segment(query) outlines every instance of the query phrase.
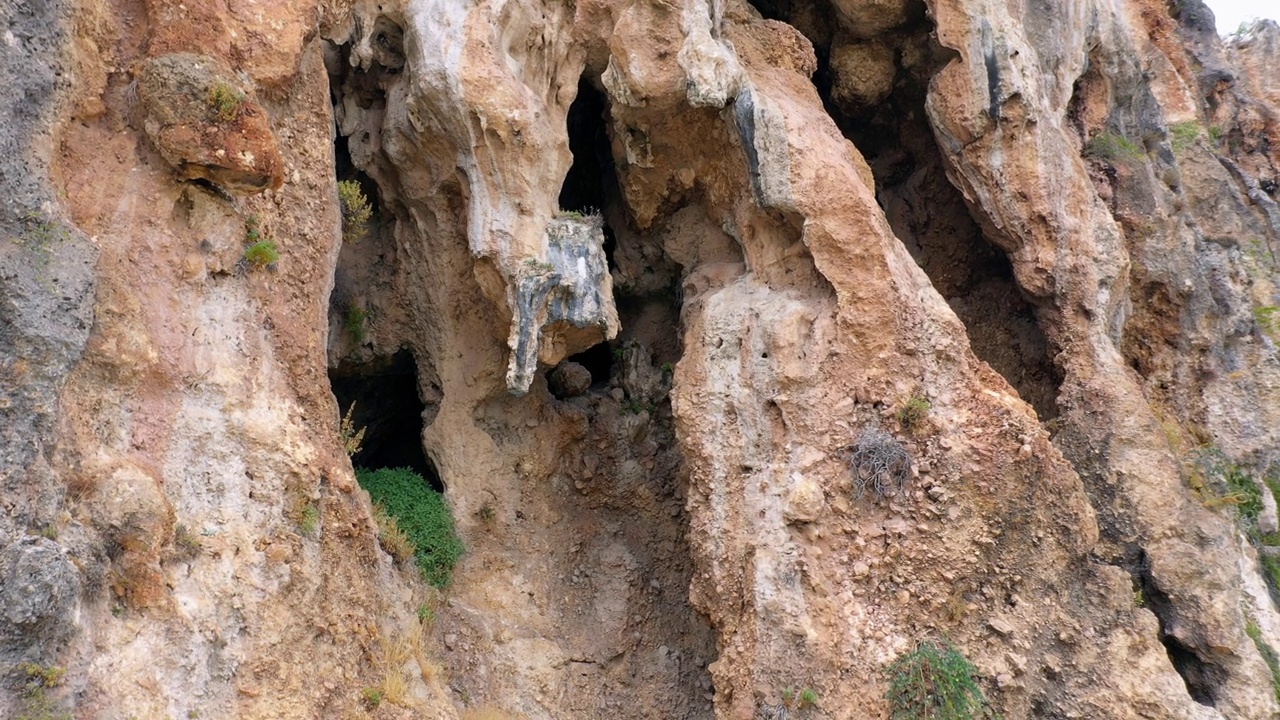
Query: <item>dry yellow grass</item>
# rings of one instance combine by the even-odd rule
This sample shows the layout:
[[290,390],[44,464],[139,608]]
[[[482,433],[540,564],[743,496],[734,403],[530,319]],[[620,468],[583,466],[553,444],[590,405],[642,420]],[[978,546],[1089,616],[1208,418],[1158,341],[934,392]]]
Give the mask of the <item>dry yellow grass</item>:
[[467,709],[461,715],[461,720],[521,720],[521,716],[516,715],[490,706],[482,706],[482,707]]
[[415,624],[412,629],[405,634],[390,638],[383,634],[381,640],[383,654],[382,663],[380,668],[383,679],[381,686],[385,700],[397,705],[405,706],[408,699],[409,682],[405,675],[405,665],[411,659],[415,659],[421,667],[426,661],[423,653],[421,627]]
[[408,537],[398,526],[394,517],[390,516],[380,505],[374,505],[375,521],[379,529],[379,539],[381,546],[399,562],[407,562],[413,558],[416,548]]

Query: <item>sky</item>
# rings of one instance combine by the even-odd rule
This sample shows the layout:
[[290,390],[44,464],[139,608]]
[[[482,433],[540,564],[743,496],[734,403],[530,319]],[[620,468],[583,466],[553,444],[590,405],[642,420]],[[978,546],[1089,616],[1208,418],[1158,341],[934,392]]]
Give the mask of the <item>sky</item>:
[[1217,31],[1221,34],[1229,34],[1235,31],[1241,23],[1258,18],[1280,19],[1280,3],[1275,0],[1203,0],[1215,14]]

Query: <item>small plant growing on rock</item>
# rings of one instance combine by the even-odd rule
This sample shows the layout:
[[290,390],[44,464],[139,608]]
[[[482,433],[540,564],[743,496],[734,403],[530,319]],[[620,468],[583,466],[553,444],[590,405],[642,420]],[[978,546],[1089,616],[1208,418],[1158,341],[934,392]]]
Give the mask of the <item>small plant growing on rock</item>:
[[798,698],[798,707],[801,709],[816,707],[819,699],[819,694],[813,689],[807,687],[800,691]]
[[380,689],[371,687],[367,687],[362,692],[361,696],[362,704],[369,710],[375,710],[383,702],[384,692]]
[[372,214],[372,206],[357,180],[345,180],[338,182],[338,193],[343,225],[343,242],[357,240],[361,238],[367,230],[367,226]]
[[198,556],[202,548],[202,544],[198,536],[193,533],[182,523],[177,523],[174,528],[174,535],[173,544],[178,559],[189,560]]
[[309,537],[314,536],[319,528],[319,509],[313,504],[307,504],[302,511],[299,526],[302,533]]
[[1268,666],[1272,679],[1272,689],[1277,701],[1280,701],[1280,655],[1265,639],[1260,628],[1254,619],[1250,617],[1246,625],[1246,633],[1252,641]]
[[882,497],[896,494],[904,489],[911,470],[911,458],[903,446],[889,434],[878,428],[870,428],[863,431],[851,448],[850,460],[854,476],[854,484],[859,497],[863,496],[869,486]]
[[255,267],[267,267],[275,264],[279,259],[279,253],[277,247],[273,242],[265,240],[261,240],[248,246],[245,251],[244,258],[246,262]]
[[1142,148],[1129,139],[1117,134],[1106,132],[1102,132],[1090,139],[1083,149],[1086,156],[1113,163],[1129,160],[1137,160],[1142,158],[1144,154]]
[[921,395],[912,395],[902,403],[897,412],[897,418],[902,427],[909,430],[918,428],[926,418],[931,408],[931,403]]
[[1238,517],[1248,531],[1256,531],[1256,522],[1263,508],[1262,489],[1245,469],[1230,460],[1217,447],[1204,447],[1195,452],[1191,475],[1192,487],[1196,489],[1205,505],[1212,508],[1227,506],[1233,506]]
[[217,121],[227,123],[235,121],[239,116],[245,100],[245,95],[235,88],[224,82],[217,82],[210,88],[207,99],[207,104]]
[[423,603],[419,605],[417,612],[417,617],[420,623],[427,624],[434,622],[435,618],[435,613],[431,606],[427,603]]
[[44,666],[33,663],[21,663],[18,668],[25,677],[25,683],[20,692],[21,700],[25,711],[15,720],[71,720],[72,716],[68,713],[58,710],[53,699],[48,696],[48,690],[60,686],[65,678],[65,668],[57,666]]
[[361,451],[366,428],[362,427],[357,430],[354,425],[353,416],[356,403],[354,401],[348,408],[340,423],[340,435],[344,449],[349,457],[353,457]]
[[1276,338],[1280,337],[1280,317],[1277,313],[1280,311],[1280,307],[1274,306],[1261,306],[1253,309],[1253,317],[1259,328],[1263,333],[1271,337]]
[[1169,130],[1170,143],[1172,148],[1175,153],[1181,152],[1191,146],[1200,135],[1201,129],[1199,123],[1192,121],[1187,121],[1170,125]]
[[970,720],[981,717],[989,710],[989,705],[976,680],[977,670],[961,653],[949,644],[926,641],[902,656],[889,668],[890,682],[886,697],[890,704],[892,720]]
[[274,265],[279,259],[279,254],[276,244],[265,237],[257,215],[250,215],[245,220],[245,241],[247,245],[243,259],[244,263],[256,267],[266,267]]
[[362,309],[355,305],[351,305],[348,309],[344,321],[345,327],[350,334],[354,342],[358,345],[363,343],[365,338],[365,324],[370,315],[369,311]]

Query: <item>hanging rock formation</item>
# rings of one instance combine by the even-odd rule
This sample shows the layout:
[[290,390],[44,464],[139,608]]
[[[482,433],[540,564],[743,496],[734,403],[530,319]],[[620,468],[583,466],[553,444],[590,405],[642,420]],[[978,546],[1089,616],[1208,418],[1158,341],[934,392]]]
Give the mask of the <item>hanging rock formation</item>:
[[[0,716],[271,718],[890,718],[890,666],[923,642],[946,640],[972,662],[992,710],[1007,718],[1280,718],[1280,543],[1274,489],[1280,489],[1280,207],[1280,25],[1262,21],[1223,39],[1199,0],[1053,3],[962,0],[451,2],[418,0],[260,3],[66,0],[5,6],[0,188]],[[382,548],[390,545],[345,453],[415,467],[443,488],[466,549],[448,588],[433,589]],[[343,223],[337,181],[369,197],[368,219]],[[344,415],[369,433],[357,454]]]

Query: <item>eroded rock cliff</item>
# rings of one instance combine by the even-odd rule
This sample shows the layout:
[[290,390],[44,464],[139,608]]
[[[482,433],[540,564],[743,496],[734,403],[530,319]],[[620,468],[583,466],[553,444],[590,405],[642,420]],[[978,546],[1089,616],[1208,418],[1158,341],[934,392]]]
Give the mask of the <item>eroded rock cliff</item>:
[[[73,0],[5,5],[0,271],[0,715],[23,717],[889,718],[892,664],[924,642],[948,643],[972,662],[991,709],[1006,718],[1278,718],[1280,370],[1276,253],[1280,172],[1280,25],[1262,21],[1224,40],[1198,0],[1052,3],[961,0],[451,2],[420,0],[270,3]],[[352,466],[412,468],[445,494],[467,551],[442,591],[391,556]],[[368,216],[352,222],[351,195],[369,199]]]

